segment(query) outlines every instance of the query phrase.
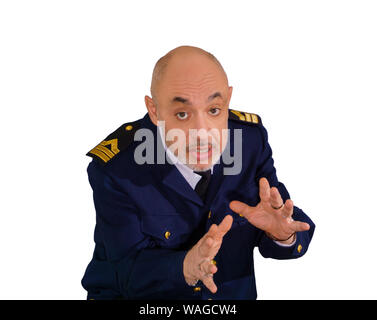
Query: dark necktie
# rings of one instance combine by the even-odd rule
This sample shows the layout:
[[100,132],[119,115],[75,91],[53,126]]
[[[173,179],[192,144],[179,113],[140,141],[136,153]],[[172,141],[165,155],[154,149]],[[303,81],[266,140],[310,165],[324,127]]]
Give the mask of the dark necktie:
[[197,184],[195,188],[195,190],[202,200],[205,202],[206,192],[210,181],[211,175],[211,169],[210,169],[206,171],[194,171],[195,173],[200,175],[201,177],[200,181]]

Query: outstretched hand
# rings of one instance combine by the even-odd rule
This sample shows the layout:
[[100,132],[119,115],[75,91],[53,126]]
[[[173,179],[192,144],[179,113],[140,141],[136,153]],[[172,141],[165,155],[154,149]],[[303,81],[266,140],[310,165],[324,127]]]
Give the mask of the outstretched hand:
[[239,201],[230,201],[230,209],[243,216],[252,224],[256,227],[270,234],[277,239],[286,239],[296,232],[310,230],[310,224],[292,220],[293,208],[293,200],[287,199],[284,204],[278,189],[275,187],[270,187],[267,179],[263,177],[259,181],[259,195],[261,200],[257,206],[253,207]]
[[232,215],[227,215],[219,225],[213,224],[208,231],[186,254],[183,265],[183,271],[186,282],[190,285],[194,285],[200,279],[206,287],[213,293],[217,292],[217,287],[213,280],[213,274],[217,272],[217,268],[213,259],[215,257],[221,246],[223,238],[230,229],[233,221]]

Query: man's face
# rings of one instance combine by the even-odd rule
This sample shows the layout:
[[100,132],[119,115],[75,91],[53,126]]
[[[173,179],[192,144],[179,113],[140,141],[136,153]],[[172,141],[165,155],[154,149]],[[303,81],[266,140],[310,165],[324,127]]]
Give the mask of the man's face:
[[[156,94],[157,98],[156,115],[158,121],[165,121],[165,142],[168,147],[179,159],[193,170],[203,171],[208,169],[219,160],[228,138],[221,133],[227,129],[228,111],[229,103],[233,87],[228,87],[227,79],[221,69],[211,60],[203,56],[193,57],[185,58],[180,62],[179,57],[173,57],[157,87]],[[176,135],[177,129],[183,131],[184,137]]]

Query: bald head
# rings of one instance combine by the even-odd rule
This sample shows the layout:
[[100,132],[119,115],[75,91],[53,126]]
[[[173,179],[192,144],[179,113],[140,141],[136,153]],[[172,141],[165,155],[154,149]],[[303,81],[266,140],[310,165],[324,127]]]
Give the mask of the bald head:
[[226,84],[228,81],[226,73],[222,66],[215,56],[209,52],[197,47],[191,46],[180,46],[170,51],[158,60],[155,66],[153,71],[151,85],[150,89],[153,100],[157,100],[158,93],[157,89],[170,69],[174,69],[174,71],[179,72],[183,72],[185,68],[190,68],[190,65],[199,63],[210,64],[215,65],[218,70],[226,80]]
[[[208,133],[214,130],[218,133],[228,128],[228,113],[229,103],[232,93],[232,88],[228,84],[227,75],[218,60],[210,53],[200,48],[189,46],[181,46],[170,51],[156,63],[153,73],[151,87],[152,98],[146,95],[145,102],[152,123],[157,126],[164,126],[166,134],[165,143],[170,148],[179,147],[175,150],[171,150],[180,160],[194,170],[206,170],[218,160],[226,144],[226,135],[220,134],[215,136]],[[202,148],[198,150],[196,144],[198,137],[208,141],[201,142]],[[195,129],[201,131],[200,137],[194,135]],[[207,145],[207,151],[203,148]],[[177,155],[178,150],[182,151]]]

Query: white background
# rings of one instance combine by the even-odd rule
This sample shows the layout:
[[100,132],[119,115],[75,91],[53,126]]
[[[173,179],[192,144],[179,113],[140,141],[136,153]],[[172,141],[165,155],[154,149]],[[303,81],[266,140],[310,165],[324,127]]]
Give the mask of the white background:
[[93,237],[95,212],[86,171],[90,159],[84,154],[121,124],[141,118],[145,114],[144,95],[148,94],[152,70],[157,59],[173,48],[185,44],[198,46],[215,54],[226,70],[233,89],[231,108],[258,113],[268,131],[278,176],[288,189],[295,204],[304,210],[316,224],[316,231],[307,255],[297,260],[281,261],[263,258],[255,251],[256,279],[259,299],[377,299],[377,265],[376,145],[377,69],[377,5],[375,1],[280,1],[0,1],[0,65],[1,147],[0,299],[86,299],[86,293],[80,282],[94,249]]

